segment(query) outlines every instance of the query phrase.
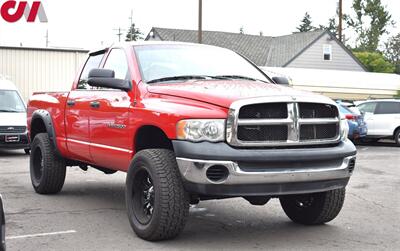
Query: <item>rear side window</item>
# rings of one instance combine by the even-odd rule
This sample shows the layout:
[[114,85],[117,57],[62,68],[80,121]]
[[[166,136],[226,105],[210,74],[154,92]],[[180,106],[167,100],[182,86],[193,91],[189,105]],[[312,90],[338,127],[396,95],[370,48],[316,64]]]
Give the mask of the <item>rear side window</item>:
[[400,114],[400,102],[380,102],[382,103],[378,103],[376,109],[375,114]]
[[370,103],[365,103],[358,106],[359,110],[366,113],[374,113],[375,109],[377,104],[374,102],[368,102]]
[[91,56],[87,60],[80,77],[77,87],[77,89],[90,89],[90,87],[87,82],[88,78],[89,72],[93,69],[99,68],[100,66],[101,61],[104,55],[104,53],[100,54],[99,54]]

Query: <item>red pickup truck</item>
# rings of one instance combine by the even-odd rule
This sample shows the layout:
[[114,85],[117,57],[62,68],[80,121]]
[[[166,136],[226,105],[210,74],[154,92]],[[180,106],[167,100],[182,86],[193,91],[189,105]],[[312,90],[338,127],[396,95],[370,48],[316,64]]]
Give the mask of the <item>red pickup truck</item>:
[[202,200],[242,197],[254,205],[264,205],[272,198],[278,198],[286,215],[295,222],[308,225],[321,224],[332,220],[337,216],[343,205],[346,186],[355,167],[356,149],[347,138],[348,127],[345,119],[341,118],[336,103],[323,96],[292,89],[286,86],[287,80],[280,78],[271,79],[246,58],[227,49],[197,44],[157,42],[143,42],[116,46],[90,53],[86,62],[73,84],[71,92],[36,93],[31,97],[28,107],[28,125],[31,142],[30,170],[32,183],[36,192],[42,194],[59,193],[63,187],[67,166],[78,166],[85,170],[90,166],[109,174],[119,171],[127,172],[126,183],[126,203],[130,223],[136,234],[145,240],[159,240],[173,238],[183,230],[188,214],[190,204],[195,204]]

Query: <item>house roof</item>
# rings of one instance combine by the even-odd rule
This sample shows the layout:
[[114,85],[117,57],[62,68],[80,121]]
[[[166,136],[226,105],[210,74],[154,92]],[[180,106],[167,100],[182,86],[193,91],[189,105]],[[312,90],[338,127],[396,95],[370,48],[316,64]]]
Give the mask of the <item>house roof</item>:
[[[276,37],[243,34],[215,31],[203,31],[202,38],[203,43],[206,44],[227,48],[237,52],[248,58],[257,65],[262,66],[266,66],[283,67],[287,65],[326,33],[330,34],[329,31],[321,30],[307,32],[295,33],[288,35]],[[173,29],[153,27],[145,40],[151,39],[150,35],[157,36],[162,40],[167,41],[176,41],[197,43],[198,35],[198,30]],[[342,43],[336,40],[349,55],[359,64],[365,69],[365,68]]]
[[[245,56],[258,65],[267,66],[282,66],[288,62],[306,47],[323,34],[325,31],[317,31],[302,33],[295,33],[291,35],[276,37],[253,35],[215,31],[203,31],[202,38],[204,44],[219,46],[233,50]],[[198,38],[198,34],[196,30],[171,29],[167,28],[161,28],[153,27],[152,32],[165,41],[176,41],[196,43]],[[147,41],[150,37],[151,31],[146,39]]]

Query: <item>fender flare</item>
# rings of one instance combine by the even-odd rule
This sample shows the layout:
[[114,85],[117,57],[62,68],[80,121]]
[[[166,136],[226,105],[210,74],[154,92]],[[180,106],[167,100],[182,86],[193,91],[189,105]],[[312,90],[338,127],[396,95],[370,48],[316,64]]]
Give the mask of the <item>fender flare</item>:
[[[58,147],[57,146],[55,129],[54,128],[52,118],[49,112],[46,110],[45,110],[40,109],[33,112],[31,122],[31,132],[32,130],[32,125],[34,121],[38,119],[42,121],[45,126],[46,130],[46,131],[53,146],[55,150],[56,154],[59,154],[57,155],[62,156],[59,151]],[[32,140],[30,141],[33,141],[33,137]]]

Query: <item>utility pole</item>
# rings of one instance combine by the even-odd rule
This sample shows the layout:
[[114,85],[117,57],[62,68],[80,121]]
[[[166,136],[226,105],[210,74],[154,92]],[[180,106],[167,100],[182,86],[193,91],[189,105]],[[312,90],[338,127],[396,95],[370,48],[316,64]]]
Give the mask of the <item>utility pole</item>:
[[342,41],[342,27],[343,11],[342,7],[343,3],[342,4],[343,0],[339,0],[339,7],[338,5],[339,11],[339,16],[338,33],[339,41],[343,42]]
[[133,21],[133,10],[131,10],[131,15],[129,19],[130,19],[130,27],[128,33],[129,31],[130,37],[130,41],[134,40],[133,39],[133,33],[132,35],[133,31],[132,29]]
[[121,42],[121,36],[123,35],[122,30],[120,27],[117,29],[115,29],[113,30],[118,31],[118,33],[116,34],[118,37],[119,42]]
[[202,44],[202,0],[199,0],[199,8],[198,25],[198,43]]

